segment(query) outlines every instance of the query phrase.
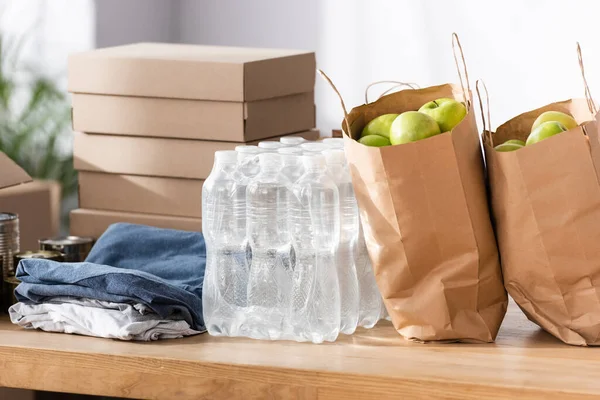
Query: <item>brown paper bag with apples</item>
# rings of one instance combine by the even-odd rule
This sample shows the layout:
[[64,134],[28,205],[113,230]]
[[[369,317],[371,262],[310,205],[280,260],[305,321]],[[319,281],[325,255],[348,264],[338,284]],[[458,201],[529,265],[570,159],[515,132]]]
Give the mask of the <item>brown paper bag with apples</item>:
[[[447,84],[415,90],[409,89],[384,96],[372,103],[356,107],[347,114],[341,97],[346,117],[343,126],[346,153],[361,217],[366,243],[379,288],[396,330],[405,338],[420,341],[493,342],[507,308],[507,296],[503,285],[496,242],[490,220],[484,177],[483,160],[465,67],[464,78],[459,74],[461,85]],[[415,142],[385,147],[367,147],[356,141],[365,125],[377,116],[419,109],[425,103],[441,97],[453,98],[467,103],[467,115],[455,128],[448,132]],[[452,41],[460,46],[454,34]],[[338,93],[331,81],[324,76]]]
[[[501,125],[493,135],[484,129],[484,145],[488,168],[492,206],[506,289],[529,319],[565,343],[576,345],[600,345],[600,147],[598,136],[597,112],[583,74],[586,99],[575,99],[554,103],[522,114]],[[560,111],[571,115],[579,126],[515,151],[499,152],[493,148],[509,139],[526,139],[536,118],[545,111]]]

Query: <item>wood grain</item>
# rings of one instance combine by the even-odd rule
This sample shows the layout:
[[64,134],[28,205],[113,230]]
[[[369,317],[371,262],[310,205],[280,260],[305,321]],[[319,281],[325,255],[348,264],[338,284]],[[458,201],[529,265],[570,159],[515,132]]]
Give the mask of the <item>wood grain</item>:
[[335,399],[424,398],[469,399],[491,398],[571,399],[590,398],[600,395],[600,349],[571,347],[561,343],[531,324],[512,303],[496,344],[418,344],[403,340],[387,321],[370,330],[360,329],[354,336],[341,336],[336,343],[319,345],[284,342],[257,341],[249,339],[216,338],[205,335],[156,343],[132,343],[34,331],[24,331],[5,320],[0,320],[0,386],[134,398],[163,399]]

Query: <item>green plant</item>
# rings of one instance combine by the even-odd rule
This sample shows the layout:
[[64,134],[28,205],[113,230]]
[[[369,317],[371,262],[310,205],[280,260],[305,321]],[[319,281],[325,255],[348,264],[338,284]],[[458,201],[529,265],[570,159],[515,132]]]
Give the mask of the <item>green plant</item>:
[[53,180],[58,181],[62,187],[63,199],[71,196],[77,191],[77,175],[73,168],[70,134],[70,106],[66,93],[62,92],[52,79],[25,65],[20,56],[23,40],[9,40],[0,34],[0,149],[31,175],[34,179]]

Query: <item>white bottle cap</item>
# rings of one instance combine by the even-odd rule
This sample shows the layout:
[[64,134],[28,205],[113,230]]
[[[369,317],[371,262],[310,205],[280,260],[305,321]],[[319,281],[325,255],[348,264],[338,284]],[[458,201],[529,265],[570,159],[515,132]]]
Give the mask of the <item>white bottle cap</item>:
[[314,142],[310,142],[308,143],[304,143],[300,145],[301,148],[306,151],[311,152],[317,152],[319,153],[329,148],[326,144],[322,143]]
[[271,166],[276,166],[280,164],[281,162],[281,158],[279,154],[275,153],[267,152],[269,153],[261,153],[258,155],[261,168]]
[[283,147],[279,149],[278,148],[277,152],[282,155],[301,155],[303,154],[303,150],[301,148],[297,147]]
[[257,154],[261,152],[261,150],[258,146],[252,145],[241,145],[235,147],[235,151],[239,153],[250,154]]
[[280,138],[280,142],[285,145],[298,145],[303,143],[307,140],[303,138],[298,136],[286,136]]
[[330,145],[341,145],[343,148],[344,139],[342,138],[325,138],[321,141],[325,144]]
[[302,160],[305,167],[305,168],[309,169],[319,168],[325,170],[326,166],[326,161],[325,157],[321,154],[315,153],[316,154],[302,156]]
[[238,154],[236,151],[232,150],[226,150],[222,151],[216,151],[215,154],[215,160],[219,162],[230,163],[236,163]]
[[264,149],[272,150],[276,150],[284,146],[283,145],[283,144],[279,142],[273,141],[262,141],[264,142],[259,142],[258,147]]
[[345,152],[342,150],[334,149],[330,149],[332,150],[327,150],[323,152],[324,157],[325,156],[327,164],[329,165],[336,164],[345,164],[346,162]]

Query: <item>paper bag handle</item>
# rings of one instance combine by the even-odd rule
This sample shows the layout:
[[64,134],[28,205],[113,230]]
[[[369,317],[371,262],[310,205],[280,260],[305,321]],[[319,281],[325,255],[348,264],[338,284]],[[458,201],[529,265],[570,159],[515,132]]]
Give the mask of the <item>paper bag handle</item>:
[[[482,120],[483,122],[483,133],[486,137],[492,147],[493,147],[493,139],[491,131],[491,117],[489,103],[489,96],[487,88],[483,80],[476,80],[476,90],[479,102]],[[484,113],[484,108],[481,93],[480,95],[479,85],[480,81],[485,91],[486,108],[487,114],[487,124],[486,121],[486,113]]]
[[588,108],[591,113],[595,115],[597,113],[597,109],[594,102],[586,79],[584,67],[581,48],[579,42],[577,42],[577,48],[578,60],[581,73],[584,85],[585,95],[586,100],[588,105]]
[[382,93],[378,98],[378,99],[384,96],[394,90],[401,87],[407,87],[414,90],[419,88],[418,84],[413,83],[409,83],[391,80],[382,80],[380,81],[376,81],[369,84],[365,89],[365,104],[369,104],[368,93],[370,88],[376,85],[384,83],[395,84],[393,86]]
[[[463,100],[468,109],[468,104],[467,100],[472,100],[470,96],[471,91],[470,86],[468,72],[465,59],[464,54],[458,35],[454,32],[452,35],[452,46],[453,54],[461,86],[463,93]],[[457,48],[460,53],[460,58],[462,62],[462,68],[460,68],[459,63],[459,59],[457,55]],[[466,82],[467,91],[465,91],[465,80]]]
[[[341,103],[342,108],[344,113],[344,121],[346,124],[346,134],[349,135],[351,134],[348,113],[345,104],[345,103],[339,91],[334,84],[330,78],[320,69],[316,70],[320,75],[329,85],[334,91],[337,95]],[[343,131],[342,129],[342,133],[344,133]]]

